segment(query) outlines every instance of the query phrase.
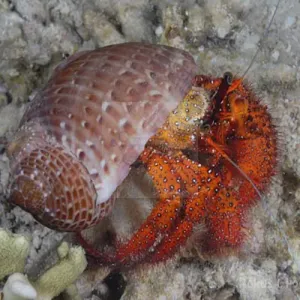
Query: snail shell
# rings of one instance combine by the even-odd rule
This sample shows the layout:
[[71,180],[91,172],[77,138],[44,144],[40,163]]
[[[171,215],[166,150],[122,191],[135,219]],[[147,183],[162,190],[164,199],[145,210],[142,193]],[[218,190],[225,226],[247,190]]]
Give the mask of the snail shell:
[[79,53],[72,56],[56,68],[53,75],[43,89],[38,93],[25,113],[15,137],[8,147],[11,165],[10,190],[10,201],[29,212],[44,225],[61,231],[78,231],[94,225],[109,213],[113,204],[112,195],[115,190],[128,174],[131,165],[138,157],[148,140],[163,123],[171,111],[177,106],[189,89],[196,71],[196,65],[192,57],[184,51],[166,46],[137,43],[126,43]]

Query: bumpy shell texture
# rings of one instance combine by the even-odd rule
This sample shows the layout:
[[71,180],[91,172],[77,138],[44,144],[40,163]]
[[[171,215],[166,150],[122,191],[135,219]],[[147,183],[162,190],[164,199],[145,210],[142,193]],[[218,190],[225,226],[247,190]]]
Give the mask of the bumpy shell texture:
[[112,194],[128,174],[131,165],[138,157],[148,140],[163,123],[169,114],[180,102],[191,86],[193,77],[196,73],[196,65],[192,57],[184,51],[166,46],[137,43],[126,43],[75,54],[56,68],[55,72],[47,84],[34,99],[24,116],[15,139],[9,147],[12,168],[10,200],[33,214],[36,218],[47,226],[61,230],[81,230],[97,223],[103,216],[108,214],[112,205]]

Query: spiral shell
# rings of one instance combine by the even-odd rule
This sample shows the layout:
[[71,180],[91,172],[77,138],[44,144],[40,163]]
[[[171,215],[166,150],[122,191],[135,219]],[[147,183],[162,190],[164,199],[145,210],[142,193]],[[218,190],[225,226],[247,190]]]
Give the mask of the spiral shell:
[[37,95],[25,113],[18,132],[8,148],[12,168],[10,188],[11,192],[10,201],[28,211],[42,223],[49,227],[65,231],[78,231],[93,225],[110,212],[113,202],[111,195],[127,175],[131,165],[138,157],[148,140],[163,123],[168,115],[180,102],[191,86],[192,79],[196,72],[196,65],[192,57],[184,51],[166,46],[137,43],[126,43],[75,54],[56,68],[48,83]]

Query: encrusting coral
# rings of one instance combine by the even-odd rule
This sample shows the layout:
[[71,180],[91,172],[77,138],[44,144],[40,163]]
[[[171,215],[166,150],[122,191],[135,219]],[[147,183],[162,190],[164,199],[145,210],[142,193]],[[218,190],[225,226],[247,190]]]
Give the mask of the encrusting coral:
[[80,247],[73,247],[69,248],[68,244],[65,242],[63,242],[58,249],[58,254],[60,258],[59,262],[56,264],[37,279],[37,280],[31,283],[36,290],[38,295],[37,300],[49,300],[53,298],[58,295],[71,285],[79,276],[85,269],[87,265],[87,259],[86,261],[84,250]]
[[87,266],[87,262],[84,251],[81,247],[69,247],[65,241],[58,247],[57,251],[59,259],[58,262],[51,267],[35,280],[32,280],[19,272],[23,272],[30,245],[29,241],[21,235],[12,234],[0,228],[0,279],[3,279],[5,276],[10,275],[4,286],[2,296],[0,293],[0,299],[7,300],[20,300],[25,299],[50,300],[57,296],[64,291],[72,287],[72,292],[74,295],[74,286],[72,285]]
[[30,241],[25,237],[21,235],[17,234],[12,234],[3,229],[0,229],[0,281],[6,276],[18,272],[24,272],[24,270],[26,259],[29,253]]

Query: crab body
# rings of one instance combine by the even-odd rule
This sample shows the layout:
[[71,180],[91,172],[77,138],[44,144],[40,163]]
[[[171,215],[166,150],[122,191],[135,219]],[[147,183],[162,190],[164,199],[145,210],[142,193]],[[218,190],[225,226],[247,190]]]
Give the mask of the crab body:
[[46,225],[60,230],[79,231],[100,221],[103,216],[108,214],[112,204],[111,195],[127,174],[132,163],[137,161],[143,165],[151,178],[157,194],[157,202],[147,219],[126,243],[116,242],[114,253],[98,252],[82,239],[82,243],[89,254],[99,259],[101,263],[122,266],[145,262],[160,262],[172,256],[191,234],[196,224],[204,223],[207,229],[203,241],[203,250],[213,253],[239,248],[246,236],[245,219],[249,210],[258,200],[258,193],[266,190],[276,167],[277,149],[276,131],[267,109],[241,79],[225,74],[223,78],[213,78],[194,74],[196,67],[191,57],[183,51],[168,47],[130,43],[110,47],[77,55],[59,68],[48,84],[37,97],[25,115],[20,131],[9,149],[12,159],[13,172],[11,185],[12,201],[34,214],[36,218]]

